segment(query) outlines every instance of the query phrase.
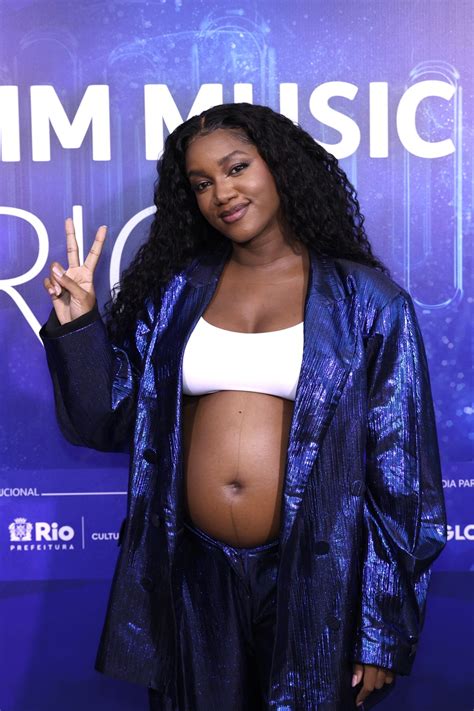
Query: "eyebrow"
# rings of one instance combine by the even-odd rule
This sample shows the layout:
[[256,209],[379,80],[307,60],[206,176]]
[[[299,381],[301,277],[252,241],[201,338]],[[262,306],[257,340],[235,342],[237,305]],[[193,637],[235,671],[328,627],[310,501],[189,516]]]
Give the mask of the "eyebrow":
[[[221,166],[228,160],[237,154],[248,156],[249,154],[241,150],[237,149],[224,156],[217,161],[217,165]],[[202,171],[192,170],[187,173],[188,178],[195,176],[203,175]]]

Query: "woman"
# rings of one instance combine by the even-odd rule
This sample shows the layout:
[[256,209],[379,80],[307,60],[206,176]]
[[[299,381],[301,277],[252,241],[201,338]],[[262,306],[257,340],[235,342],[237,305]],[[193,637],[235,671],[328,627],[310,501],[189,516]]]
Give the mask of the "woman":
[[120,536],[121,547],[95,669],[149,687],[150,708],[185,711],[272,709],[336,711],[375,705],[393,688],[396,674],[410,674],[423,621],[431,565],[446,544],[446,521],[434,414],[424,346],[411,298],[370,250],[355,192],[336,160],[294,122],[264,106],[230,104],[211,108],[181,124],[167,139],[155,191],[156,214],[148,239],[122,277],[120,292],[109,302],[106,326],[99,315],[92,277],[105,240],[105,227],[100,228],[84,265],[80,266],[72,221],[66,221],[68,269],[55,262],[44,282],[55,307],[41,332],[54,385],[58,421],[67,440],[104,451],[131,451],[128,508]]

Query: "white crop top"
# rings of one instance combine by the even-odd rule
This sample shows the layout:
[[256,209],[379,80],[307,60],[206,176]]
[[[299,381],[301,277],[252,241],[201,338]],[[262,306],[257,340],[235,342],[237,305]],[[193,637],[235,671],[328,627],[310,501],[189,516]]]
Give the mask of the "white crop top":
[[183,392],[188,395],[200,395],[225,390],[251,391],[264,393],[294,400],[301,367],[303,351],[303,321],[290,327],[270,332],[244,333],[231,331],[214,326],[201,317],[198,321],[188,340],[183,357]]

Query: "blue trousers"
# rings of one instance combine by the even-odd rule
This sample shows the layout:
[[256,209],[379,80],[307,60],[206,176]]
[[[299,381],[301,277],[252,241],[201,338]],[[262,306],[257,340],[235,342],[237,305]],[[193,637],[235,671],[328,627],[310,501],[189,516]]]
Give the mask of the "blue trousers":
[[276,586],[279,562],[279,539],[253,548],[237,548],[215,539],[188,522],[181,537],[178,560],[180,567],[181,593],[176,605],[179,655],[177,673],[177,704],[165,698],[156,690],[148,689],[150,711],[264,711],[267,707],[270,679],[269,679],[276,618]]

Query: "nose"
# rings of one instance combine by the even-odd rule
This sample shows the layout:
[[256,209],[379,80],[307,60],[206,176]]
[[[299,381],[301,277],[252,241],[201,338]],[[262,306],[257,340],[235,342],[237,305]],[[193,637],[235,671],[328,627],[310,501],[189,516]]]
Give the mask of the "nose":
[[221,205],[226,203],[237,195],[237,192],[231,181],[225,179],[221,180],[216,180],[214,184],[214,200],[217,205]]

